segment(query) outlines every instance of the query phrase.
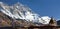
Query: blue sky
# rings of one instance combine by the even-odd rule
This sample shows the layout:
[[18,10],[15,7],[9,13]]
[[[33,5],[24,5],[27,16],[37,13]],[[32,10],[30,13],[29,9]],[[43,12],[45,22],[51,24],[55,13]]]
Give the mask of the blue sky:
[[19,2],[23,4],[28,6],[29,7],[35,12],[41,16],[52,16],[57,19],[60,19],[60,0],[0,0],[0,1],[8,4],[11,5],[15,3]]

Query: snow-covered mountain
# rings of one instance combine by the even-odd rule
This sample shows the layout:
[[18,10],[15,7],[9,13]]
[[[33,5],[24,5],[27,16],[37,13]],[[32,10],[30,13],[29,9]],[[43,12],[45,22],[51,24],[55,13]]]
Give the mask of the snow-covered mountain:
[[2,2],[0,2],[0,11],[14,19],[23,19],[24,20],[25,19],[27,21],[38,22],[36,23],[48,24],[51,18],[47,16],[39,17],[39,15],[35,13],[28,7],[23,5],[24,4],[19,3],[19,2],[10,6],[9,5]]

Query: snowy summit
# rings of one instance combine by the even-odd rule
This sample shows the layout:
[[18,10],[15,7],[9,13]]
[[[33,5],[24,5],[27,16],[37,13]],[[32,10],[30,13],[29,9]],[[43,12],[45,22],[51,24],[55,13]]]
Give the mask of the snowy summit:
[[50,20],[50,17],[47,16],[39,17],[39,15],[35,13],[28,7],[27,7],[20,3],[19,2],[10,6],[2,2],[0,2],[0,11],[9,16],[13,18],[14,19],[23,19],[24,20],[25,19],[27,21],[38,22],[44,24],[48,24]]

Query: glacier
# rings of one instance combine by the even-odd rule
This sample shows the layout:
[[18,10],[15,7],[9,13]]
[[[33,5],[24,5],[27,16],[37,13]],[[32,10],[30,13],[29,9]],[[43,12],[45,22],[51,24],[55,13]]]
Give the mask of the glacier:
[[10,6],[9,5],[2,2],[0,2],[0,11],[9,16],[13,18],[14,19],[23,19],[24,20],[25,19],[27,21],[37,22],[38,24],[38,22],[44,24],[48,24],[51,18],[47,16],[39,17],[40,15],[36,13],[35,13],[28,7],[18,2],[17,3]]

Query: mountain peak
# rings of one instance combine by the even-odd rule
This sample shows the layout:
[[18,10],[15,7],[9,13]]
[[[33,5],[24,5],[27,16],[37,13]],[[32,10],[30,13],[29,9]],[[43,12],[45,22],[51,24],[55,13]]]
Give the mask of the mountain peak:
[[20,6],[25,6],[19,2],[18,2],[15,4],[13,5]]
[[[33,12],[32,11],[30,8],[18,2],[15,4],[12,5],[12,6],[10,6],[2,3],[1,1],[0,3],[2,3],[2,5],[0,6],[0,8],[2,8],[2,9],[0,9],[1,12],[3,12],[5,14],[13,18],[13,19],[23,19],[23,20],[25,19],[27,21],[37,22],[38,23],[38,22],[43,24],[42,22],[44,22],[45,21],[45,24],[47,24],[47,22],[49,23],[49,19],[45,19],[49,17],[47,17],[43,19],[39,19],[40,18],[39,15]],[[44,21],[41,20],[44,20]],[[42,18],[42,17],[41,17]],[[47,20],[47,21],[46,21]],[[42,22],[41,21],[42,21]]]

